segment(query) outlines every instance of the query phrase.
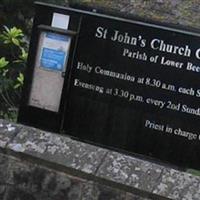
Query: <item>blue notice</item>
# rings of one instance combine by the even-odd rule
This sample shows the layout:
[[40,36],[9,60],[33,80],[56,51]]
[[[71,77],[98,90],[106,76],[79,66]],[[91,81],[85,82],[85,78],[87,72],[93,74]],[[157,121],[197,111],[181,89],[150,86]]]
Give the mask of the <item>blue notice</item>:
[[40,62],[40,66],[47,69],[53,70],[62,71],[64,66],[65,62],[66,53],[63,51],[46,48],[43,48],[42,53],[41,59]]
[[64,41],[65,42],[69,41],[70,38],[68,36],[64,35],[57,34],[53,33],[48,33],[47,32],[46,37],[53,40]]

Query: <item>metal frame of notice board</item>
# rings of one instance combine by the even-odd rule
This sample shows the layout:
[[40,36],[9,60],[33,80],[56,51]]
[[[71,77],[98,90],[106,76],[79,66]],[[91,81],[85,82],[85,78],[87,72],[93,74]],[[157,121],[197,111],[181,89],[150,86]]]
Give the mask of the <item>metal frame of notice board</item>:
[[[66,90],[66,83],[65,81],[69,79],[70,69],[71,64],[73,55],[73,51],[75,43],[76,32],[53,27],[48,24],[37,24],[37,21],[33,27],[33,34],[31,39],[31,43],[29,51],[28,65],[28,69],[26,72],[25,80],[25,84],[21,101],[20,112],[19,111],[18,121],[28,125],[34,125],[36,127],[57,132],[60,130],[60,125],[62,121],[62,115],[64,108],[64,100],[63,98],[64,90]],[[63,85],[61,91],[54,91],[60,94],[53,94],[52,88],[44,81],[40,83],[38,77],[41,73],[39,70],[47,74],[47,78],[51,74],[56,74],[57,77],[61,77],[63,80]],[[45,97],[41,98],[41,95],[37,96],[33,94],[35,89],[35,94],[42,89],[43,83],[47,86],[43,88],[43,92],[42,94],[47,95],[47,101],[51,99],[51,94],[48,98],[49,93],[52,93],[52,95],[59,96],[57,104],[55,108],[50,105],[55,102],[49,102],[49,107],[42,105],[39,101],[43,100]],[[56,50],[49,47],[43,47],[41,43],[44,37],[49,37],[53,45],[53,39],[56,47],[56,41],[60,40],[63,44],[63,48],[68,41],[68,49],[62,50]],[[41,75],[40,81],[44,79]],[[43,43],[48,43],[48,41],[44,41]],[[35,72],[37,68],[39,72]],[[48,59],[48,62],[45,61]]]

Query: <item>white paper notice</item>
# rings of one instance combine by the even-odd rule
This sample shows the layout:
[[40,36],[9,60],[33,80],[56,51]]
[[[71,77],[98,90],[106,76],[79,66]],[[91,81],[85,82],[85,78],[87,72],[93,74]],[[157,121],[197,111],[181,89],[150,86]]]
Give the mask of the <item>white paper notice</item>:
[[53,27],[65,29],[67,30],[69,25],[70,16],[69,15],[65,15],[57,13],[54,13],[53,16],[52,22],[51,26]]
[[31,90],[29,101],[29,105],[35,107],[50,111],[57,112],[59,111],[62,92],[64,81],[64,77],[63,79],[62,73],[66,71],[67,61],[68,60],[71,41],[71,37],[64,35],[56,33],[52,33],[47,31],[48,32],[41,32],[38,49],[36,59]]

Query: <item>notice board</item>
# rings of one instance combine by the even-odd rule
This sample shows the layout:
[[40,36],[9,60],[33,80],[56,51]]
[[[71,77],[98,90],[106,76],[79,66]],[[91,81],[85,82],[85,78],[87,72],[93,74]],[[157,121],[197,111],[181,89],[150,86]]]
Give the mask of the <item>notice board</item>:
[[[82,140],[117,149],[150,157],[183,167],[199,168],[200,146],[200,35],[198,30],[189,30],[185,28],[151,22],[146,22],[132,18],[125,18],[61,7],[37,3],[32,39],[29,57],[30,68],[27,73],[28,80],[25,84],[24,95],[25,96],[19,117],[19,121],[33,126],[66,134]],[[39,32],[37,28],[40,24],[51,26],[53,13],[59,13],[69,16],[69,30],[75,33],[69,47],[68,61],[64,62],[66,56],[60,51],[43,49],[40,60],[44,68],[52,70],[61,70],[65,64],[64,82],[59,103],[59,108],[57,112],[43,109],[27,103],[30,98],[30,90],[32,83],[35,65],[34,52],[38,51]]]

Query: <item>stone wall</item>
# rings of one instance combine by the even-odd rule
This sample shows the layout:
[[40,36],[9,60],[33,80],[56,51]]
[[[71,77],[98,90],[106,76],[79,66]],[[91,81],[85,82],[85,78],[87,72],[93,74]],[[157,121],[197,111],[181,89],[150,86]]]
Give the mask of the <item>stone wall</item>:
[[185,27],[195,28],[200,29],[200,5],[198,0],[141,0],[108,0],[110,1],[104,0],[68,0],[70,4],[72,4],[88,6],[103,10],[108,10],[122,13],[126,15],[132,15],[141,18],[145,20],[154,20],[154,21],[167,23],[184,26]]
[[2,120],[0,122],[0,200],[84,200],[154,200],[158,199],[195,200],[200,200],[200,178],[168,167],[163,164],[158,164],[112,151],[88,144],[73,140],[68,137],[47,132],[42,131],[34,128],[9,123]]

